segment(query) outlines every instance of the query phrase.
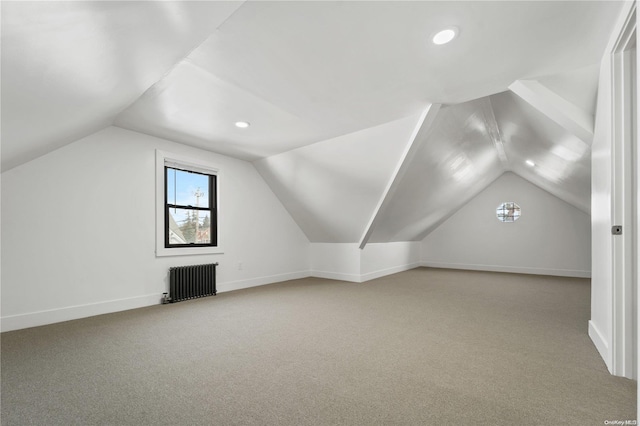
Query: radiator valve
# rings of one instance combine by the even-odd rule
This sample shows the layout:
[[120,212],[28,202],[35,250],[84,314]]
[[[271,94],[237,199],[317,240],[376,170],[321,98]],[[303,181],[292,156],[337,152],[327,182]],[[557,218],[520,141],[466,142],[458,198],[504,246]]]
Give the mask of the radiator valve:
[[167,304],[171,302],[171,298],[166,291],[165,293],[164,291],[163,296],[163,297],[161,301],[162,304]]

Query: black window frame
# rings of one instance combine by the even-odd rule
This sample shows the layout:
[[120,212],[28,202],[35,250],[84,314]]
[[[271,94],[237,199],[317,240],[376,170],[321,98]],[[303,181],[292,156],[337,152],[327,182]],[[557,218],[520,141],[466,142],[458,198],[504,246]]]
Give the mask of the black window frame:
[[[170,166],[165,164],[164,169],[164,202],[165,210],[164,219],[165,223],[164,228],[164,232],[165,248],[206,247],[217,247],[218,240],[217,236],[218,232],[217,215],[217,175],[214,173],[208,173],[181,168],[177,166]],[[171,208],[205,211],[210,213],[210,222],[211,230],[209,243],[197,243],[175,244],[170,244],[170,220],[169,220]],[[209,187],[209,191],[208,207],[198,207],[189,205],[173,204],[169,203],[168,196],[168,173],[169,169],[192,173],[208,177]]]

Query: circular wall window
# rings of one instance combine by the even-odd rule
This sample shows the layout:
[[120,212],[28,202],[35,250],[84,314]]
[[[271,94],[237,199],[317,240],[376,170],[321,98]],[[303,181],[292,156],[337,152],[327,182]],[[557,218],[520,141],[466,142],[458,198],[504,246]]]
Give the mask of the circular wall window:
[[502,222],[514,222],[519,218],[521,214],[521,207],[514,202],[504,202],[498,206],[496,210],[496,214],[498,219]]

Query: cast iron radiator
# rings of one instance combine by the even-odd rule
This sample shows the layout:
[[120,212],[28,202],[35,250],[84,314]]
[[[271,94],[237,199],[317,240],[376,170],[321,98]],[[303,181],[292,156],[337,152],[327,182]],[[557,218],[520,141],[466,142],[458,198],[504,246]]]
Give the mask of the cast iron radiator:
[[169,268],[170,284],[170,303],[206,296],[216,295],[216,267],[218,263],[209,264],[175,267]]

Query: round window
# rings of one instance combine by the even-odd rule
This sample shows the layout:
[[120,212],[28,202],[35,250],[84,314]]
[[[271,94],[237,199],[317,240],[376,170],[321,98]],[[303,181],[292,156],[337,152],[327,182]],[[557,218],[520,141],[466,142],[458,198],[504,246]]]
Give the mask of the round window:
[[521,214],[521,207],[514,202],[504,202],[498,206],[496,210],[496,214],[498,219],[502,222],[514,222],[519,218]]

